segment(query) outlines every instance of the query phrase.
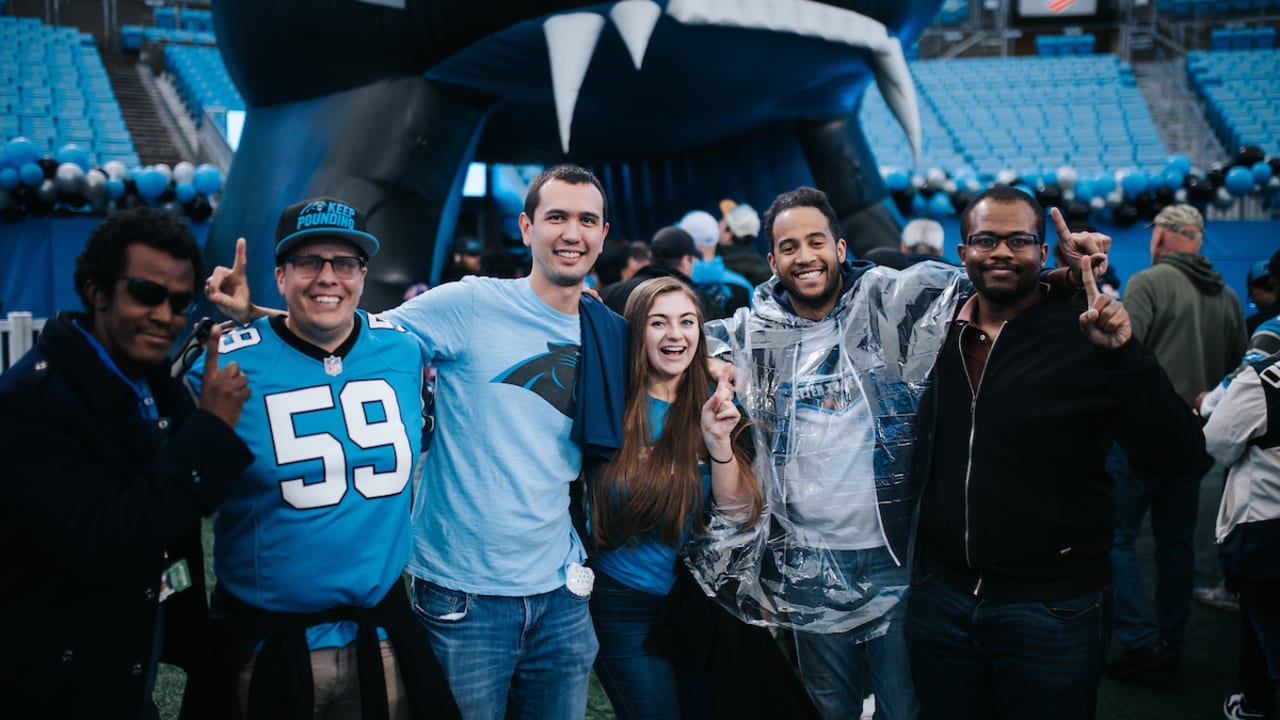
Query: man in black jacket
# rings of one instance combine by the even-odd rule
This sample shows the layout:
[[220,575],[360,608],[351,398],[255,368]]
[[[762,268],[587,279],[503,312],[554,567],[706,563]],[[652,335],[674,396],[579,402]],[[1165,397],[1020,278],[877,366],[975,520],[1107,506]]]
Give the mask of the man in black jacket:
[[[997,186],[979,196],[962,214],[959,254],[977,292],[960,307],[934,371],[934,387],[924,407],[933,415],[932,455],[917,467],[926,484],[922,494],[913,583],[908,595],[906,628],[913,676],[926,718],[1092,718],[1106,635],[1102,609],[1110,578],[1109,552],[1114,522],[1113,486],[1103,467],[1113,439],[1146,467],[1174,470],[1194,465],[1204,454],[1197,423],[1149,351],[1133,339],[1127,313],[1119,303],[1098,292],[1089,263],[1082,263],[1083,293],[1068,299],[1044,294],[1038,276],[1047,256],[1044,213],[1032,197],[1017,190]],[[1071,234],[1057,211],[1053,216],[1060,239]]]
[[75,285],[88,313],[64,313],[47,322],[34,348],[0,377],[0,456],[5,457],[4,501],[0,515],[0,614],[8,620],[0,677],[6,713],[16,717],[142,718],[153,713],[149,698],[160,656],[188,670],[186,710],[210,711],[209,696],[191,697],[208,690],[207,613],[199,519],[219,507],[227,484],[247,468],[252,456],[233,430],[250,389],[234,362],[218,368],[216,330],[207,342],[209,361],[198,410],[168,370],[166,354],[185,325],[202,269],[199,249],[184,222],[162,211],[143,208],[117,213],[95,229],[76,264]]

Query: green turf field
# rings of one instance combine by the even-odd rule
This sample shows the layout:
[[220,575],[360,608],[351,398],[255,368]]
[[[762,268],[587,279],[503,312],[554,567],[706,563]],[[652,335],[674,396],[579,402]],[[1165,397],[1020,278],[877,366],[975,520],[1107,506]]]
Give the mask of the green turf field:
[[[1193,603],[1189,630],[1188,645],[1184,652],[1181,672],[1161,683],[1130,684],[1104,680],[1099,696],[1098,720],[1217,720],[1222,718],[1221,703],[1235,689],[1238,619],[1236,615]],[[1221,489],[1221,471],[1215,467],[1202,483],[1197,547],[1198,587],[1217,583],[1217,560],[1212,538],[1212,531]],[[181,671],[162,665],[155,697],[163,720],[177,718],[183,678]],[[605,720],[614,717],[608,701],[593,676],[586,716],[587,720]],[[1139,552],[1147,568],[1151,567],[1151,543],[1148,529],[1140,540]],[[206,552],[212,548],[211,524],[206,522]]]

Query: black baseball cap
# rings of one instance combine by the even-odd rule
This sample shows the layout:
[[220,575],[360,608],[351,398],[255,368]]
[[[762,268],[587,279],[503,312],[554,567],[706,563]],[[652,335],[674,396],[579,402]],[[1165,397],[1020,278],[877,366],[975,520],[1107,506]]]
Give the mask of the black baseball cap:
[[366,231],[364,215],[356,208],[342,201],[327,197],[320,197],[293,204],[283,210],[277,223],[275,255],[278,263],[288,256],[291,249],[304,241],[326,238],[336,238],[350,242],[356,246],[366,259],[376,254],[380,246],[378,239]]

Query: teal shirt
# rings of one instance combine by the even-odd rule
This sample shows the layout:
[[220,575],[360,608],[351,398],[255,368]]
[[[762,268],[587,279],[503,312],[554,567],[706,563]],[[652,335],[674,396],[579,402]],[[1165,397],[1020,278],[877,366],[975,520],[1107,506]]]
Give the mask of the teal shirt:
[[[678,550],[658,542],[655,538],[645,537],[632,546],[611,550],[602,550],[593,555],[592,566],[630,588],[657,595],[667,595],[674,583]],[[652,397],[646,397],[646,404],[653,440],[661,437],[665,419],[671,404]],[[706,463],[700,463],[704,506],[711,490],[710,468]]]

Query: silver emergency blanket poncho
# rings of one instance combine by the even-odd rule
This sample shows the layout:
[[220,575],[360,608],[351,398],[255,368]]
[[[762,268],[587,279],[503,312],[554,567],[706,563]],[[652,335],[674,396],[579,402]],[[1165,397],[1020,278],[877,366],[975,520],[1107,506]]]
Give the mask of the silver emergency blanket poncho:
[[958,267],[924,261],[901,272],[879,267],[854,269],[853,289],[845,288],[833,312],[820,322],[803,319],[782,306],[774,294],[776,277],[756,288],[752,309],[740,308],[733,317],[706,325],[710,353],[736,365],[738,397],[750,419],[757,456],[754,469],[764,494],[765,510],[760,522],[746,531],[727,516],[712,513],[706,534],[695,537],[685,550],[685,561],[704,591],[745,622],[823,633],[843,632],[878,621],[898,600],[879,594],[879,588],[858,582],[833,553],[887,546],[899,564],[905,563],[918,484],[910,482],[911,450],[917,436],[917,409],[961,293],[969,284]]

